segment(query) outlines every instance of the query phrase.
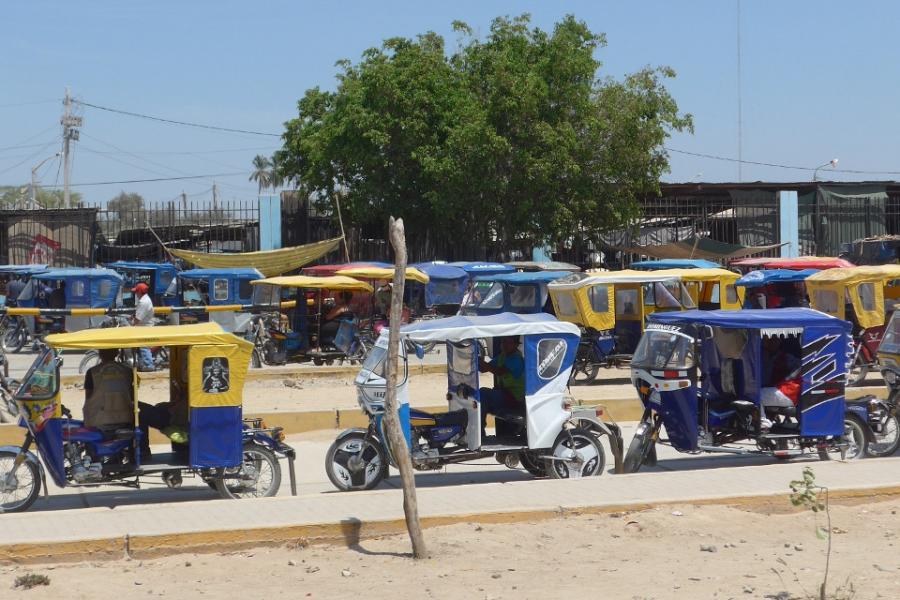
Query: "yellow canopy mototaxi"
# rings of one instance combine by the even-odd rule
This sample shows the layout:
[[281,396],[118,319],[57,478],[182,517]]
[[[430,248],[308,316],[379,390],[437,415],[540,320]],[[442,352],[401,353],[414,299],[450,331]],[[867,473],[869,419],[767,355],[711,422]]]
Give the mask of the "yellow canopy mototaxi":
[[688,269],[664,269],[655,271],[656,273],[670,275],[680,278],[683,284],[690,294],[695,306],[701,310],[739,310],[743,303],[743,290],[735,286],[735,282],[740,278],[740,274],[722,268],[690,268]]
[[[26,375],[9,406],[28,432],[21,448],[0,447],[0,465],[5,454],[14,456],[12,474],[0,470],[0,511],[26,510],[40,493],[41,477],[27,477],[47,471],[58,486],[107,484],[138,488],[142,477],[159,474],[170,487],[179,487],[184,472],[198,476],[226,498],[276,495],[282,478],[278,455],[289,458],[292,489],[295,493],[294,450],[283,443],[282,429],[266,427],[259,419],[242,419],[243,387],[254,344],[223,330],[215,323],[170,326],[102,328],[47,336],[46,345]],[[135,370],[123,363],[102,362],[87,373],[85,386],[104,403],[125,398],[133,404],[133,420],[113,426],[91,427],[73,418],[62,402],[60,380],[61,350],[119,350],[119,360],[127,349],[165,345],[170,353],[169,401],[161,405],[139,404],[139,378]],[[171,439],[173,452],[149,454],[148,426],[158,427]],[[164,415],[165,425],[150,421],[149,414]],[[33,442],[40,451],[40,460],[29,449]],[[122,375],[129,370],[130,378],[123,380]],[[13,490],[8,482],[19,481]]]

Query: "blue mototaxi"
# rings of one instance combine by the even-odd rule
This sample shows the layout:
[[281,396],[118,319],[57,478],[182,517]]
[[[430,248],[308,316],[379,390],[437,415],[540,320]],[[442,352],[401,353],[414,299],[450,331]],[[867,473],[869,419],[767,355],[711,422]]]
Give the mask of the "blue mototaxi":
[[[21,292],[18,301],[18,308],[64,308],[67,314],[63,317],[38,317],[41,321],[41,328],[45,325],[52,329],[60,329],[64,327],[65,331],[72,332],[101,326],[106,317],[102,315],[78,315],[79,309],[112,309],[122,305],[121,295],[123,286],[123,277],[113,270],[102,268],[62,268],[48,270],[34,274]],[[50,306],[50,298],[53,290],[57,290],[64,286],[64,306]],[[34,316],[25,316],[25,322],[30,332],[34,334],[37,328]]]
[[770,308],[809,307],[809,302],[805,287],[803,283],[808,277],[819,272],[819,269],[792,270],[784,269],[765,269],[752,271],[744,275],[735,282],[735,286],[743,286],[746,290],[744,304],[744,308]]
[[651,260],[639,261],[632,263],[630,268],[636,270],[644,270],[649,271],[653,270],[676,269],[689,269],[693,268],[700,269],[711,269],[720,268],[720,264],[704,259],[659,259],[657,260]]
[[[844,393],[851,339],[849,323],[810,309],[788,308],[782,310],[700,311],[696,310],[653,314],[631,361],[631,376],[645,410],[624,460],[624,472],[636,472],[642,464],[655,464],[655,441],[666,442],[680,452],[722,452],[736,454],[764,454],[785,458],[816,451],[821,459],[830,459],[838,452],[852,458],[862,456],[871,433],[866,425],[865,406],[846,407]],[[766,416],[775,423],[768,429],[761,424],[761,407],[764,388],[773,386],[773,382],[763,380],[763,344],[768,337],[777,340],[780,351],[795,352],[800,367],[799,398],[795,407],[762,406]],[[664,424],[668,439],[659,441],[660,429]]]
[[167,294],[178,273],[177,267],[170,263],[135,262],[125,261],[118,261],[107,264],[107,267],[121,274],[124,280],[123,305],[131,307],[135,305],[135,299],[132,290],[137,283],[145,283],[149,288],[149,293],[153,302],[154,306],[177,306],[178,298],[173,294]]
[[29,264],[25,265],[0,265],[0,278],[4,283],[4,294],[0,295],[0,306],[6,306],[7,295],[5,292],[5,287],[13,278],[17,278],[27,282],[34,274],[45,272],[48,268],[46,264]]
[[227,332],[242,332],[246,330],[251,318],[249,313],[237,313],[232,310],[216,310],[217,307],[251,304],[253,299],[253,287],[250,282],[264,278],[260,271],[252,268],[242,268],[214,269],[192,269],[179,272],[177,276],[178,305],[183,307],[194,306],[207,308],[196,313],[184,312],[178,313],[178,323],[183,324],[212,321],[221,325]]
[[461,268],[469,275],[470,280],[474,280],[477,276],[483,276],[496,275],[516,272],[515,268],[509,265],[491,262],[476,262],[458,261],[456,262],[446,263],[450,266]]
[[413,281],[407,282],[408,304],[412,309],[414,318],[429,314],[448,316],[453,315],[458,312],[467,288],[469,277],[466,271],[458,267],[437,263],[418,263],[411,265],[429,276],[429,283],[423,284]]
[[460,311],[461,315],[491,315],[507,312],[519,314],[531,314],[543,312],[553,313],[552,305],[549,301],[548,283],[572,275],[567,271],[538,271],[536,272],[523,272],[477,277],[472,289]]

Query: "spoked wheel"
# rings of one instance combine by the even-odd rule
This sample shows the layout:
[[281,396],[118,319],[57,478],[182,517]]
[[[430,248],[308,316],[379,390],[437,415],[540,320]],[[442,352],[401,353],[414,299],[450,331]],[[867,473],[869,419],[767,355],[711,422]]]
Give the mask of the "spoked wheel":
[[41,483],[39,466],[27,460],[16,466],[16,453],[9,451],[0,451],[0,512],[21,512],[27,510],[33,503],[39,495]]
[[368,350],[365,343],[361,338],[357,338],[353,343],[347,356],[347,358],[351,365],[359,365],[363,363],[367,354]]
[[262,359],[260,350],[257,348],[253,348],[251,355],[251,367],[255,369],[261,368],[263,364],[263,360]]
[[326,453],[325,464],[326,472],[330,480],[340,491],[367,490],[374,488],[388,475],[389,464],[385,449],[381,443],[361,431],[354,431],[335,440]]
[[17,353],[21,351],[27,340],[27,332],[19,320],[13,323],[8,323],[7,329],[4,329],[0,342],[6,352]]
[[651,449],[655,447],[655,424],[651,421],[645,420],[638,425],[633,438],[624,457],[623,464],[623,469],[624,473],[636,473],[648,458],[652,458],[655,465],[655,453],[651,456]]
[[900,418],[896,415],[891,415],[885,423],[883,432],[874,434],[873,440],[867,445],[867,455],[874,457],[881,457],[893,455],[900,446]]
[[529,451],[523,451],[519,453],[520,464],[526,471],[536,477],[542,478],[548,475],[544,462],[536,455]]
[[605,453],[597,436],[590,431],[578,428],[561,431],[550,451],[555,459],[545,459],[545,468],[550,477],[557,479],[575,478],[602,475],[605,464]]
[[[849,445],[844,456],[844,460],[855,460],[865,455],[867,451],[867,441],[864,426],[857,418],[847,416],[844,421],[844,429],[843,440]],[[841,455],[837,450],[827,449],[819,449],[819,458],[822,460],[835,460],[840,459]]]
[[99,353],[95,350],[89,350],[84,355],[79,364],[78,370],[79,374],[85,374],[91,368],[100,363]]
[[589,384],[596,380],[599,371],[600,365],[594,361],[593,352],[590,348],[579,348],[574,362],[570,379],[570,384]]
[[245,443],[243,449],[243,461],[240,467],[225,470],[224,476],[216,479],[216,488],[222,497],[231,499],[269,497],[275,495],[280,487],[281,477],[280,465],[274,453],[269,449],[254,443]]
[[853,362],[848,374],[847,384],[851,386],[861,385],[865,380],[868,375],[870,367],[862,351],[858,349],[856,350]]

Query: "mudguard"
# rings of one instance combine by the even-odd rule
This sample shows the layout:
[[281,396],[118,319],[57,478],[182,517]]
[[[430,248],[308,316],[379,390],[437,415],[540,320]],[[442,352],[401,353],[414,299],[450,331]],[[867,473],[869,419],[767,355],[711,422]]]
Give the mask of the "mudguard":
[[[37,455],[30,451],[25,451],[26,461],[33,463],[38,467],[43,488],[44,496],[48,497],[48,490],[44,468]],[[20,446],[0,446],[0,450],[17,454],[22,451]]]

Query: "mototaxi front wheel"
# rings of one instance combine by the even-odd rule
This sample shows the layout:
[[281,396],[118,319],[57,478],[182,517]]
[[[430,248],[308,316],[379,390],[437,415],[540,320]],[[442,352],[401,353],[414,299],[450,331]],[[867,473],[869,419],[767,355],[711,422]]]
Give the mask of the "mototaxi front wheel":
[[215,480],[217,490],[223,498],[234,499],[271,497],[277,494],[281,480],[281,469],[276,454],[267,448],[252,442],[246,442],[243,447],[242,464],[238,467],[225,469],[223,474]]
[[[844,430],[843,439],[848,445],[847,449],[843,457],[846,461],[859,459],[867,453],[867,438],[865,430],[867,426],[860,422],[856,417],[847,415],[844,421]],[[841,458],[840,454],[836,449],[826,448],[820,448],[818,453],[820,460],[836,460]]]
[[625,454],[623,461],[623,473],[636,473],[645,462],[651,454],[651,450],[655,445],[655,427],[652,421],[644,421],[640,422]]
[[328,449],[325,459],[326,474],[334,486],[341,491],[369,490],[374,488],[388,476],[389,462],[383,443],[362,431],[352,431],[336,439]]
[[27,510],[39,496],[41,484],[40,469],[38,465],[27,459],[16,466],[17,453],[9,451],[0,451],[0,513],[9,512],[21,512]]
[[78,372],[81,375],[86,374],[89,369],[100,363],[100,359],[98,351],[94,350],[88,350],[79,363]]
[[535,477],[542,478],[548,475],[545,463],[542,459],[534,453],[526,450],[519,453],[519,461],[523,468],[529,473]]
[[853,362],[849,370],[847,378],[847,386],[857,386],[862,384],[867,377],[870,369],[870,365],[867,362],[863,352],[861,350],[857,350],[855,354]]
[[602,475],[605,465],[605,453],[597,435],[591,431],[579,428],[565,429],[558,436],[551,449],[552,458],[545,459],[545,469],[551,478],[562,479],[595,476]]
[[880,433],[873,433],[873,438],[867,447],[867,455],[873,457],[884,457],[893,455],[900,446],[900,418],[896,415],[891,415],[884,424],[884,430]]
[[581,346],[578,349],[573,365],[569,383],[575,385],[586,385],[594,382],[598,376],[600,365],[595,361],[593,348]]

